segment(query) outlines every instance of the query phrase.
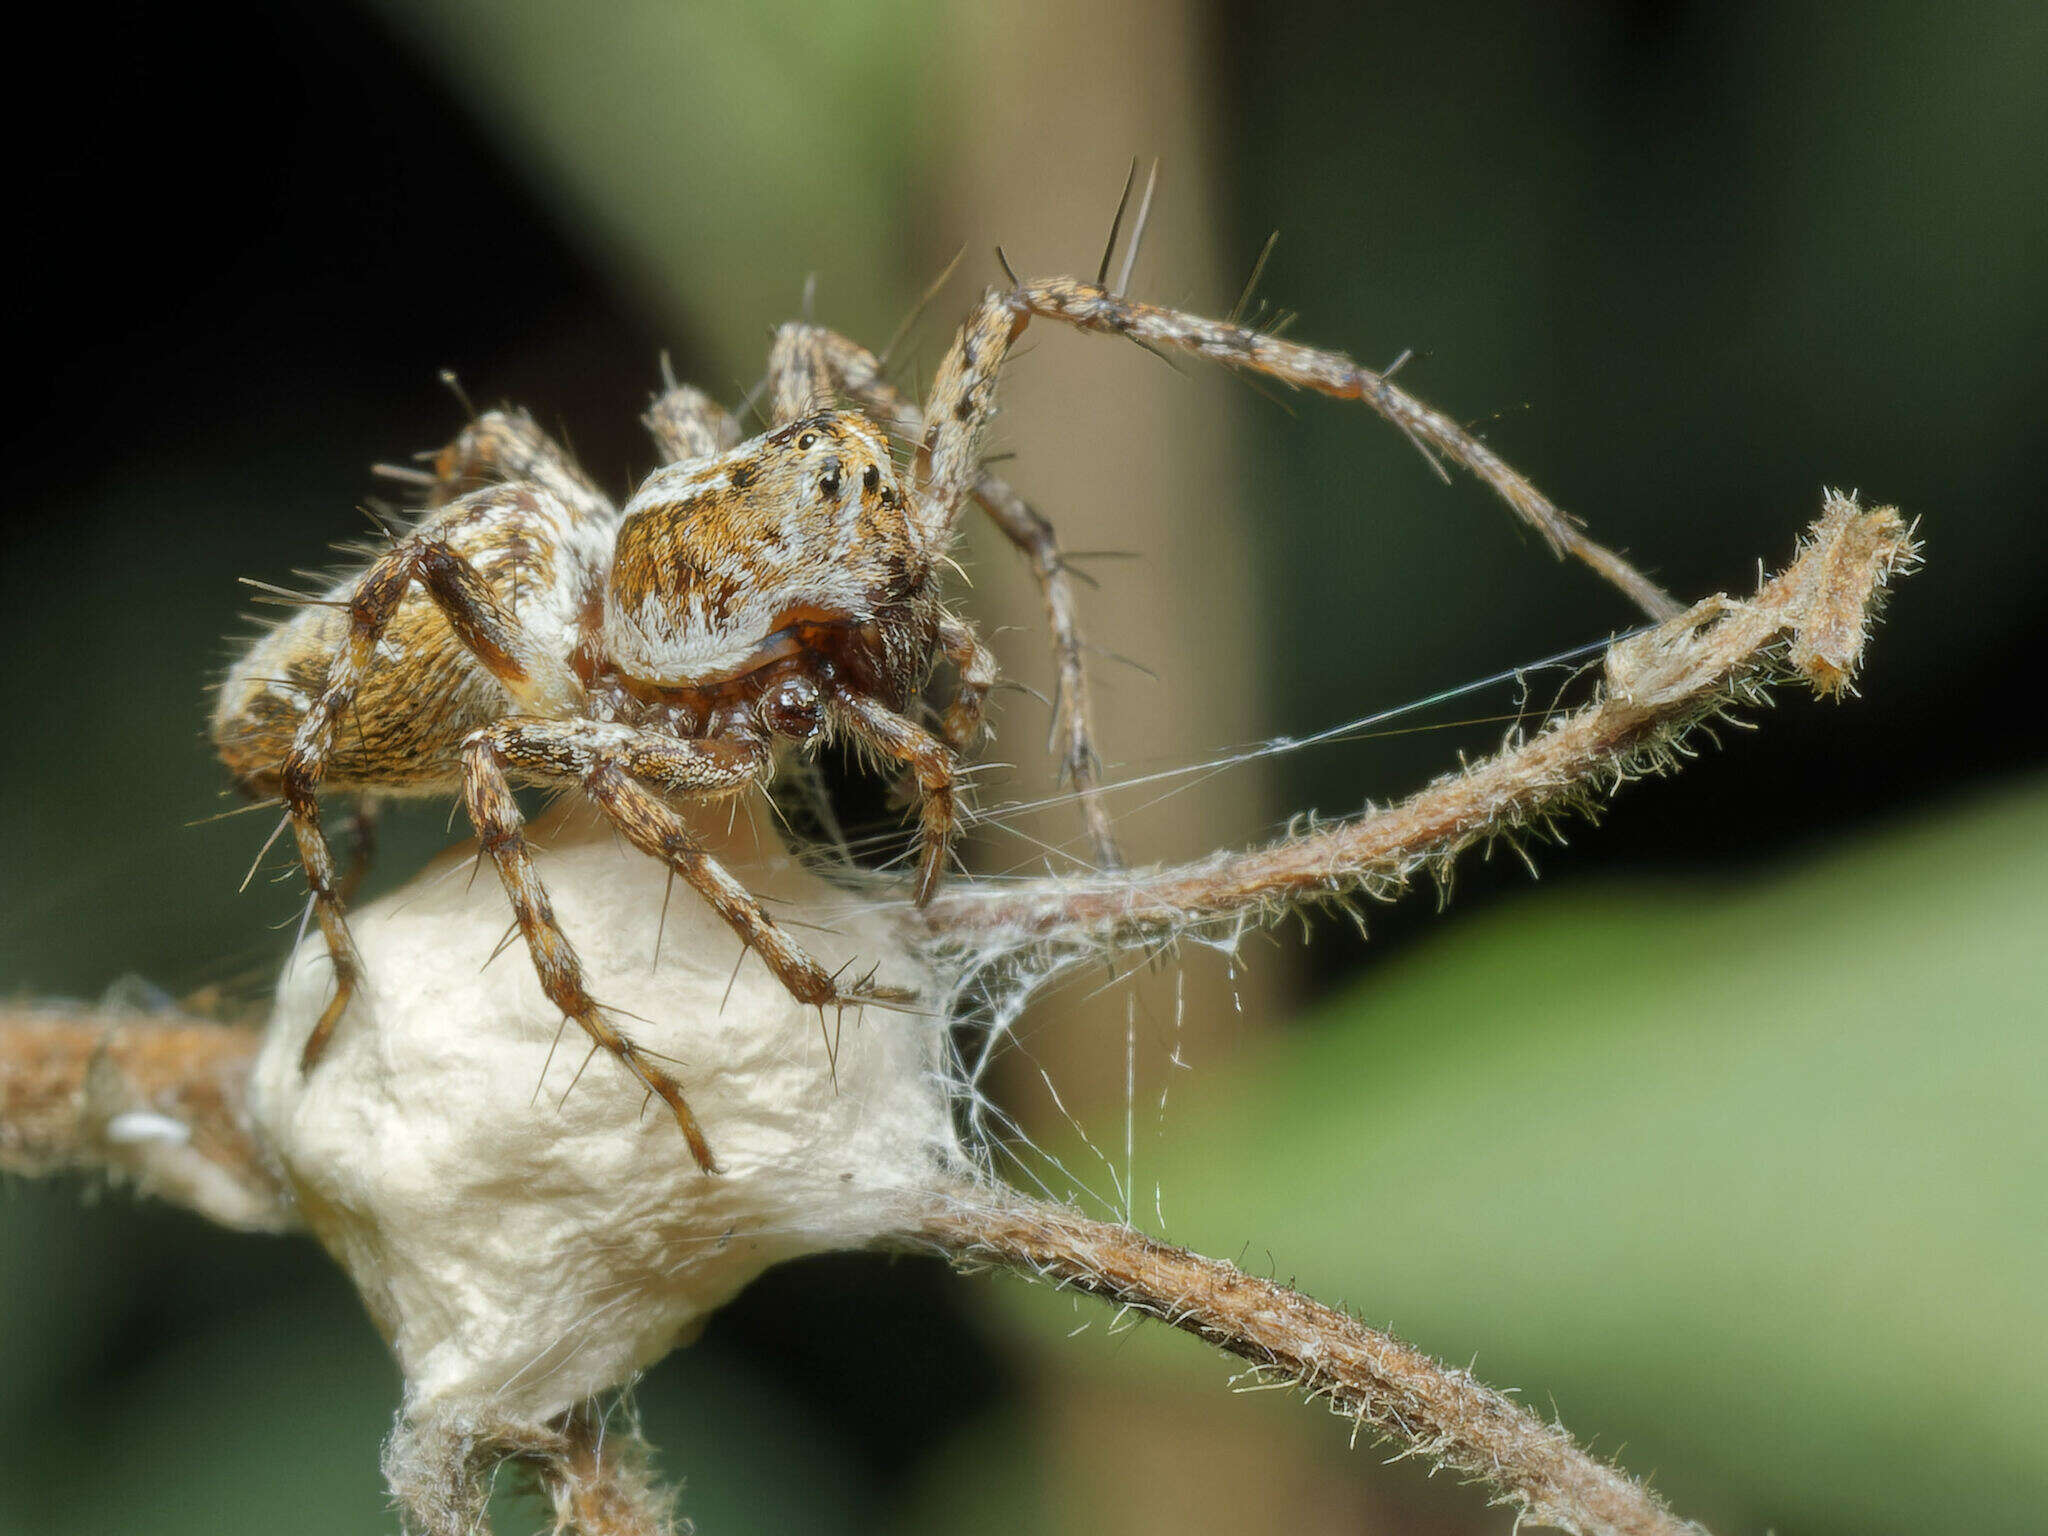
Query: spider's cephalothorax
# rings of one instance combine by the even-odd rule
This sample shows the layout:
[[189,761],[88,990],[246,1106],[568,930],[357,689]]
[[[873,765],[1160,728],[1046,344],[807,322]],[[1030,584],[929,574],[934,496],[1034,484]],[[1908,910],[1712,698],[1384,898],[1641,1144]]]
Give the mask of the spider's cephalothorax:
[[[699,391],[672,386],[646,418],[666,462],[620,512],[524,413],[494,412],[475,419],[425,473],[397,472],[425,489],[426,514],[363,568],[308,605],[251,647],[222,684],[212,724],[215,746],[247,792],[284,801],[335,969],[336,991],[303,1050],[311,1067],[361,978],[315,793],[323,785],[363,797],[459,791],[507,892],[547,996],[670,1105],[700,1166],[716,1167],[677,1081],[615,1028],[591,997],[532,865],[512,782],[579,788],[628,840],[694,887],[797,998],[820,1007],[901,996],[826,973],[695,840],[669,801],[736,795],[767,778],[778,738],[808,746],[835,735],[909,771],[918,791],[922,836],[914,899],[929,900],[959,824],[954,790],[959,756],[977,742],[994,663],[968,624],[944,612],[934,583],[966,502],[975,499],[1031,561],[1044,590],[1058,658],[1060,732],[1097,861],[1118,857],[1098,800],[1079,641],[1064,564],[1048,522],[982,465],[980,451],[1003,359],[1033,316],[1188,352],[1329,394],[1368,400],[1420,442],[1470,442],[1454,425],[1347,360],[1236,325],[1137,303],[1103,283],[1054,278],[988,292],[955,335],[922,409],[900,393],[865,347],[807,323],[783,326],[769,358],[773,429],[743,445],[733,420]],[[910,717],[938,656],[958,670],[958,689],[932,732]],[[894,466],[881,429],[916,447],[905,474]]]
[[[618,529],[600,625],[576,659],[597,717],[649,724],[686,736],[781,735],[807,744],[823,735],[851,694],[901,714],[924,684],[944,621],[924,539],[912,526],[883,435],[856,413],[818,412],[716,457],[674,464],[650,477],[626,506]],[[919,890],[925,899],[937,874],[936,850],[928,848]]]

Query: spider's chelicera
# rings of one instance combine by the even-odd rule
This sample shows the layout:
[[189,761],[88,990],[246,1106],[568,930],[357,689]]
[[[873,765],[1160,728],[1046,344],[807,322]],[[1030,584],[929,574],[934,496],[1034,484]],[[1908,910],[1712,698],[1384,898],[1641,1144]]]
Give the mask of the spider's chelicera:
[[[974,499],[1031,559],[1044,589],[1058,654],[1065,771],[1074,779],[1098,863],[1117,859],[1099,803],[1070,591],[1049,524],[980,462],[1000,365],[1034,316],[1114,334],[1367,404],[1526,500],[1540,498],[1449,421],[1350,360],[1241,326],[1138,303],[1106,284],[1057,277],[989,291],[953,338],[923,410],[896,390],[866,348],[808,323],[781,327],[769,359],[772,429],[742,444],[733,418],[695,389],[670,387],[646,418],[666,463],[619,509],[523,413],[493,412],[475,419],[420,477],[428,510],[366,566],[305,607],[252,645],[222,683],[211,725],[216,747],[246,793],[283,800],[334,966],[335,992],[303,1049],[311,1069],[362,979],[315,793],[322,787],[376,797],[459,792],[503,883],[547,997],[670,1106],[700,1167],[717,1168],[678,1082],[614,1026],[593,999],[533,866],[511,784],[578,786],[627,839],[696,889],[796,998],[819,1007],[901,999],[887,987],[828,974],[695,839],[668,801],[738,795],[771,774],[776,743],[850,739],[914,777],[922,815],[915,901],[932,896],[959,825],[955,788],[961,756],[977,744],[995,665],[971,626],[943,609],[936,580],[966,501]],[[940,656],[957,668],[958,688],[931,731],[910,717]],[[917,445],[900,473],[889,452],[890,436]]]

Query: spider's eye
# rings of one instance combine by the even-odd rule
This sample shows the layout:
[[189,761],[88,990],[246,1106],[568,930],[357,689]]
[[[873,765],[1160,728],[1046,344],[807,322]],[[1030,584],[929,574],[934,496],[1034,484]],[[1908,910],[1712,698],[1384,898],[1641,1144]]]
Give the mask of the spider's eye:
[[799,436],[795,445],[799,451],[807,451],[814,447],[818,439],[817,433],[808,431]]
[[835,467],[820,477],[818,484],[820,492],[827,498],[833,498],[838,495],[841,484],[840,471]]
[[869,464],[863,472],[862,483],[865,492],[871,493],[876,490],[880,482],[880,473],[877,465]]

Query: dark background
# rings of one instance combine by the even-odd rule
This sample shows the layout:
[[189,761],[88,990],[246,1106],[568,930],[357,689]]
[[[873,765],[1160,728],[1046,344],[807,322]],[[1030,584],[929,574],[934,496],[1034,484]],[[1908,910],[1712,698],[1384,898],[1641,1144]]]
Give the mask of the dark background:
[[[1878,637],[1866,698],[1835,709],[1798,700],[1542,859],[1546,883],[1739,882],[1803,847],[1822,848],[2039,770],[2045,727],[2031,694],[2045,635],[2039,444],[2048,317],[2048,33],[2036,8],[1626,4],[1286,8],[1220,4],[1203,15],[1228,248],[1252,256],[1271,227],[1285,231],[1262,291],[1303,315],[1294,332],[1382,363],[1412,344],[1407,386],[1473,418],[1505,455],[1683,596],[1749,587],[1839,482],[1922,518],[1929,558]],[[244,604],[234,576],[277,578],[357,528],[367,462],[437,445],[463,418],[435,374],[452,367],[481,399],[527,401],[615,488],[651,466],[636,425],[661,350],[712,387],[703,339],[619,285],[423,56],[358,6],[224,7],[207,15],[119,5],[52,14],[11,113],[16,388],[0,599],[8,747],[0,809],[0,987],[86,997],[131,974],[178,994],[213,983],[258,993],[296,909],[290,886],[233,894],[268,822],[191,823],[227,805],[201,734],[205,687]],[[342,1280],[309,1244],[223,1237],[167,1212],[16,1185],[0,1196],[8,1386],[0,1394],[0,1530],[95,1530],[129,1483],[137,1505],[255,1468],[374,1520],[370,1448],[397,1387]],[[1441,489],[1395,435],[1308,401],[1286,414],[1245,390],[1246,461],[1273,728],[1301,733],[1593,639],[1633,619],[1590,575],[1554,567],[1469,484]],[[655,1437],[701,1490],[691,1506],[710,1530],[737,1522],[772,1473],[721,1483],[706,1462],[778,1435],[801,1447],[817,1501],[851,1528],[885,1528],[929,1488],[950,1427],[1024,1409],[1035,1379],[965,1285],[927,1265],[835,1258],[768,1277],[641,1392]],[[1275,805],[1338,811],[1401,792],[1499,734],[1492,725],[1280,760]],[[195,1453],[161,1424],[194,1378],[278,1440]],[[1339,922],[1307,950],[1314,996],[1346,983],[1369,955]],[[1400,1482],[1396,1506],[1413,1528],[1481,1521],[1474,1501]],[[1374,960],[1424,941],[1439,921],[1426,900],[1375,916]],[[1461,874],[1461,918],[1527,890],[1512,859]],[[438,814],[399,825],[386,877],[443,839]],[[921,229],[901,253],[906,274],[936,267],[947,237]],[[1131,145],[1109,145],[1082,173],[1112,188]]]

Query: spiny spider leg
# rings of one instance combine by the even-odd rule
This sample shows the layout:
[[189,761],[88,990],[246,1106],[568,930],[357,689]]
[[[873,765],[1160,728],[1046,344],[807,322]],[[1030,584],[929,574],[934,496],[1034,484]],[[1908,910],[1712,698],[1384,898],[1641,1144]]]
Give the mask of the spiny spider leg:
[[[423,504],[430,512],[441,509],[460,496],[495,484],[538,483],[583,521],[611,522],[617,511],[567,453],[522,409],[506,408],[475,415],[445,447],[432,457],[432,473],[386,464],[373,465],[373,471],[400,482],[423,487]],[[351,905],[374,859],[377,806],[373,796],[360,796],[351,820],[352,844],[349,867],[339,882],[337,896],[344,907]]]
[[[678,1082],[607,1020],[584,986],[581,962],[555,916],[550,899],[534,867],[524,830],[524,821],[504,772],[512,764],[537,777],[582,778],[570,735],[580,723],[514,718],[472,734],[463,747],[465,803],[482,848],[494,862],[546,997],[669,1106],[698,1166],[708,1173],[720,1170]],[[706,760],[707,780],[719,783],[715,764]],[[738,766],[739,782],[752,778],[752,766]]]
[[[1097,870],[1121,869],[1123,861],[1102,793],[1102,763],[1094,745],[1090,686],[1071,573],[1050,521],[1002,479],[985,472],[976,486],[975,497],[982,510],[1013,545],[1028,558],[1045,606],[1055,662],[1055,733],[1060,755],[1059,779],[1074,789]],[[908,433],[912,441],[922,440],[921,422]]]
[[939,651],[954,665],[959,677],[959,689],[941,717],[941,737],[955,753],[965,755],[979,747],[985,730],[986,697],[998,679],[996,660],[972,626],[949,614],[938,621]]
[[654,441],[665,465],[715,455],[735,446],[743,435],[739,423],[706,393],[692,386],[671,383],[642,416],[643,422]]
[[427,493],[427,505],[435,509],[469,492],[496,483],[530,483],[545,489],[583,519],[610,520],[617,515],[612,505],[568,454],[536,425],[529,413],[520,409],[491,410],[475,417],[434,459],[434,485]]
[[518,702],[532,707],[580,698],[581,689],[564,661],[533,642],[468,561],[440,537],[443,531],[478,513],[492,496],[541,497],[538,489],[486,492],[434,514],[370,565],[352,589],[346,604],[347,632],[330,665],[323,688],[300,719],[281,769],[281,790],[310,887],[314,915],[326,940],[334,970],[335,991],[302,1050],[301,1067],[309,1070],[318,1060],[361,981],[362,966],[347,928],[331,850],[320,824],[316,790],[334,746],[337,722],[350,712],[387,627],[415,580],[425,589],[462,645]]
[[772,424],[780,426],[830,405],[836,382],[830,355],[832,333],[800,321],[782,325],[776,331],[767,366],[767,376]]
[[[1097,283],[1061,277],[1016,284],[1008,293],[991,293],[964,329],[940,381],[928,417],[942,422],[941,395],[952,409],[975,409],[1000,356],[1030,316],[1042,316],[1082,329],[1120,335],[1148,346],[1188,352],[1234,368],[1335,397],[1361,401],[1404,432],[1434,463],[1439,452],[1485,483],[1562,556],[1570,554],[1595,570],[1658,622],[1674,616],[1682,607],[1621,556],[1585,536],[1580,523],[1457,423],[1346,356],[1281,340],[1248,327],[1134,301]],[[977,357],[973,342],[977,334],[997,342],[995,359]],[[950,460],[941,486],[965,471]],[[994,311],[1004,310],[1015,317],[1007,329]],[[960,435],[971,438],[978,421]]]
[[528,944],[545,994],[670,1106],[698,1163],[707,1173],[719,1170],[677,1083],[605,1020],[583,984],[580,962],[560,928],[527,849],[520,812],[508,786],[507,770],[536,781],[577,782],[618,830],[641,851],[662,861],[698,893],[800,1002],[815,1007],[910,999],[895,988],[844,988],[774,923],[751,894],[702,847],[662,794],[713,798],[745,790],[766,768],[767,742],[737,738],[681,739],[639,732],[623,725],[588,720],[511,717],[472,734],[463,745],[465,798],[482,846],[495,863]]
[[864,694],[843,687],[832,694],[832,704],[848,731],[860,740],[911,770],[919,789],[921,825],[918,868],[912,901],[921,909],[931,901],[960,825],[956,791],[956,769],[953,751],[937,737]]
[[[1014,547],[1028,558],[1046,609],[1057,677],[1055,734],[1060,758],[1060,777],[1075,789],[1095,865],[1102,869],[1120,868],[1123,862],[1101,792],[1101,762],[1093,743],[1091,696],[1072,577],[1050,522],[1001,477],[984,471],[974,486],[974,499]],[[808,388],[814,388],[821,372],[837,389],[881,418],[895,437],[915,444],[925,437],[924,413],[885,376],[878,357],[856,341],[820,327],[791,323],[778,332],[775,352],[788,355]]]

